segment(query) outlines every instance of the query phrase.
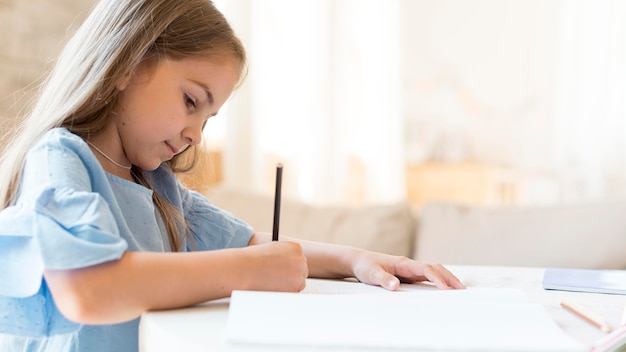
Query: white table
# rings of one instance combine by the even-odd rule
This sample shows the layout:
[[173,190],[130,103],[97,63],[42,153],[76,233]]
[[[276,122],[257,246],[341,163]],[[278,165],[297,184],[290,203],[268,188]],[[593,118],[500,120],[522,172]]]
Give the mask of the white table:
[[[517,288],[523,291],[529,302],[542,304],[560,327],[573,337],[588,346],[606,334],[561,308],[559,303],[565,298],[569,298],[606,317],[612,327],[617,327],[623,308],[626,303],[626,296],[543,290],[541,283],[544,269],[540,268],[519,267],[465,266],[446,266],[467,285],[474,287],[504,287]],[[221,299],[182,309],[144,313],[141,319],[139,343],[141,352],[180,351],[190,352],[201,351],[271,351],[277,348],[250,348],[230,345],[224,339],[224,333],[227,323],[229,299]],[[326,352],[333,349],[323,348]],[[346,349],[339,349],[336,351],[346,351]],[[311,351],[310,347],[304,351]]]

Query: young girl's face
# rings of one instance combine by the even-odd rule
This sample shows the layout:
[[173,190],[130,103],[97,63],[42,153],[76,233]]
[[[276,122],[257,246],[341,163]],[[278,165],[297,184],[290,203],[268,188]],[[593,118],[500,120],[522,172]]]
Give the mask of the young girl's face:
[[165,59],[149,69],[140,66],[128,80],[119,84],[120,94],[119,104],[112,122],[114,128],[119,134],[122,150],[128,160],[133,164],[144,170],[154,170],[163,162],[168,160],[188,147],[200,143],[202,136],[202,128],[208,117],[215,116],[232,92],[237,82],[239,72],[236,64],[228,60],[212,60],[203,58],[175,60]]

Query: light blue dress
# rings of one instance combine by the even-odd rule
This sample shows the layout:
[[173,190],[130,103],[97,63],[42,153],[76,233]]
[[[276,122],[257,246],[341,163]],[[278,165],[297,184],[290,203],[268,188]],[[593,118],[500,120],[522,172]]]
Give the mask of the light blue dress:
[[[88,146],[82,139],[62,128],[50,130],[32,149],[27,156],[16,204],[0,212],[0,351],[38,351],[73,352],[95,351],[118,352],[138,350],[138,320],[112,325],[82,325],[69,321],[59,312],[43,277],[44,269],[74,269],[119,259],[125,251],[145,251],[162,252],[170,250],[167,234],[161,218],[152,201],[152,191],[143,186],[114,176],[104,171]],[[252,228],[228,212],[218,209],[198,193],[184,188],[165,165],[145,174],[152,186],[184,215],[194,240],[184,241],[183,246],[186,250],[209,250],[246,246],[252,235]]]

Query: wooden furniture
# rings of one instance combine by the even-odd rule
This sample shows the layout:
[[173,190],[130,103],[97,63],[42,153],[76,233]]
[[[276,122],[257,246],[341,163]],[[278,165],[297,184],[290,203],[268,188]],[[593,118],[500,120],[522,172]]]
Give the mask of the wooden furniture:
[[547,185],[548,191],[555,192],[554,188],[550,189],[551,176],[543,173],[529,170],[522,170],[489,164],[468,162],[454,163],[429,162],[421,164],[407,166],[407,199],[417,209],[427,202],[451,202],[472,205],[491,205],[520,204],[532,201],[530,194],[537,185]]
[[[488,205],[521,204],[528,201],[529,189],[538,182],[553,181],[549,175],[527,170],[521,170],[494,165],[470,162],[456,163],[430,162],[414,165],[409,164],[406,168],[406,178],[407,200],[416,210],[428,202],[451,202],[472,205]],[[189,188],[202,192],[224,181],[222,152],[217,150],[210,150],[205,146],[200,146],[198,150],[198,163],[191,171],[178,174],[179,179]],[[360,171],[356,162],[349,170],[356,175],[350,189],[346,190],[349,199],[360,199],[359,192],[362,192],[363,182],[358,176]]]
[[[196,191],[203,192],[212,186],[216,185],[223,181],[222,154],[220,151],[211,151],[203,146],[197,147],[197,162],[194,168],[187,172],[181,173],[177,173],[177,176],[182,183],[187,187]],[[186,157],[191,158],[191,153]]]

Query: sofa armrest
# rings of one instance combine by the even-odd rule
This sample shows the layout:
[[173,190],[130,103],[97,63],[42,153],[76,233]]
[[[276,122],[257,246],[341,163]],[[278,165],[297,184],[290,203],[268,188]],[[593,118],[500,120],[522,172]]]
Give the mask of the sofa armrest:
[[626,200],[602,203],[558,206],[526,207],[513,206],[499,207],[471,206],[444,203],[430,204],[423,207],[419,219],[419,232],[415,245],[415,254],[418,259],[440,262],[447,264],[537,266],[545,267],[552,266],[569,267],[622,269],[626,267]]
[[[414,245],[415,221],[408,203],[401,203],[390,205],[382,205],[358,207],[351,207],[313,206],[284,198],[281,202],[280,233],[294,238],[354,246],[369,250],[396,255],[410,256]],[[232,213],[249,224],[258,232],[271,232],[273,220],[273,197],[242,191],[223,189],[213,189],[205,192],[205,196],[215,205]]]

